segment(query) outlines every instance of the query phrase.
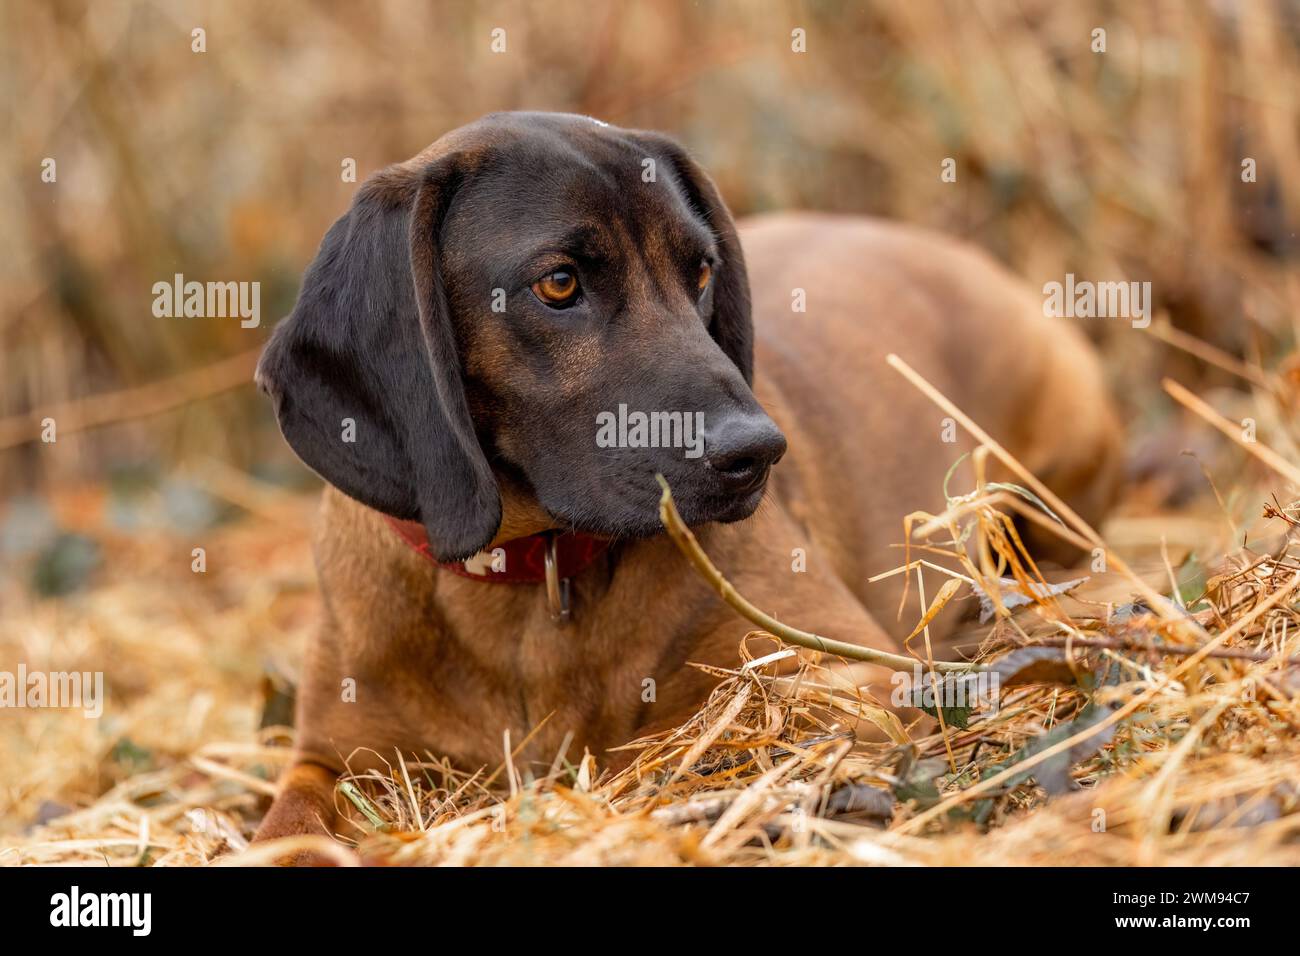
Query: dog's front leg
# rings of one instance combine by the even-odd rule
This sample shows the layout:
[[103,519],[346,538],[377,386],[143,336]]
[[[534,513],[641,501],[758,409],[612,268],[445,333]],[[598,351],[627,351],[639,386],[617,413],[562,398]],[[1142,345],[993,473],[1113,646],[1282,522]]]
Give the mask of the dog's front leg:
[[[291,836],[316,835],[332,838],[337,816],[334,800],[334,791],[338,776],[336,772],[318,763],[302,760],[291,765],[284,775],[280,790],[254,838],[255,843]],[[328,862],[316,854],[300,852],[287,855],[281,862],[287,865],[319,865]]]

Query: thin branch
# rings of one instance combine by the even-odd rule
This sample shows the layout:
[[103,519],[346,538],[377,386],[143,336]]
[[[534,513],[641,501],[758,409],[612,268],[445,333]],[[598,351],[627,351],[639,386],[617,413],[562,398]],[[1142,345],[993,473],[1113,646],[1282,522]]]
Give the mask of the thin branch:
[[1199,649],[1170,672],[1164,673],[1145,690],[1098,722],[963,790],[957,791],[923,812],[905,821],[892,831],[898,834],[916,833],[932,820],[947,813],[956,806],[999,787],[1012,778],[1093,737],[1127,717],[1160,694],[1186,672],[1249,627],[1262,615],[1291,598],[1300,583],[1299,572],[1292,579],[1228,628]]
[[259,346],[201,368],[141,386],[66,402],[0,420],[0,450],[40,440],[44,418],[54,419],[60,436],[123,421],[153,416],[247,384],[252,384],[252,375],[263,346]]
[[[916,659],[854,644],[822,637],[784,624],[756,607],[736,591],[711,561],[678,513],[667,482],[661,475],[656,475],[663,491],[660,503],[660,517],[670,537],[698,572],[730,607],[760,628],[788,643],[845,658],[881,665],[897,671],[912,672],[921,662]],[[962,662],[935,661],[932,668],[939,672],[973,672],[987,668]]]
[[1300,486],[1300,469],[1267,446],[1257,441],[1249,442],[1241,437],[1241,426],[1228,420],[1200,398],[1178,383],[1167,378],[1162,381],[1162,387],[1178,402],[1208,422],[1249,453],[1263,462],[1280,475],[1295,484]]
[[1274,394],[1279,390],[1278,380],[1267,373],[1194,336],[1175,328],[1165,318],[1152,324],[1149,332],[1172,347],[1177,348],[1230,373],[1248,381]]
[[[1079,647],[1140,652],[1148,651],[1159,655],[1180,656],[1190,656],[1202,649],[1198,646],[1178,646],[1156,641],[1144,641],[1132,638],[1093,638],[1075,635],[1035,638],[1033,643],[1025,646],[1066,647]],[[1287,666],[1300,666],[1300,656],[1279,658],[1277,654],[1240,648],[1219,648],[1208,654],[1210,658],[1251,661],[1256,663],[1277,662]]]

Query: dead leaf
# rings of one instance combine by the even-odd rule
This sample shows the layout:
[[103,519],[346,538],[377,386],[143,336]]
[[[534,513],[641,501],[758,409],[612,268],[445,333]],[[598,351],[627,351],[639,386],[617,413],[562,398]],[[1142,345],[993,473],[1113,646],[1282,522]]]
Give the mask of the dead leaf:
[[[1043,584],[1032,582],[1028,586],[1032,594],[1027,595],[1023,592],[1019,583],[1013,579],[1000,578],[998,583],[1006,589],[1001,595],[1002,603],[1008,610],[1065,594],[1087,582],[1090,578],[1086,576],[1057,584]],[[975,582],[972,586],[979,599],[981,607],[980,623],[985,623],[993,617],[995,610],[992,598]]]
[[1065,652],[1057,648],[1029,646],[1017,649],[999,659],[991,665],[992,672],[998,675],[999,687],[1005,689],[1031,684],[1054,684],[1075,685],[1077,681],[1074,671],[1070,667]]

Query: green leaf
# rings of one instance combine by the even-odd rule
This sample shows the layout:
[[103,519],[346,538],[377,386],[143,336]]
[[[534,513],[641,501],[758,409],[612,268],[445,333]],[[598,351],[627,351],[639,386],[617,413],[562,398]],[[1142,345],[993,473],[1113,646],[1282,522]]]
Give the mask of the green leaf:
[[894,795],[901,802],[914,801],[919,809],[924,809],[939,803],[940,794],[935,781],[946,772],[947,766],[944,760],[940,758],[917,760],[915,747],[910,746],[904,749],[896,773],[897,779],[893,786]]
[[1193,552],[1187,559],[1179,570],[1176,577],[1178,584],[1177,598],[1184,608],[1189,608],[1204,596],[1208,579],[1207,572]]
[[33,572],[33,587],[42,596],[51,597],[69,594],[84,587],[92,572],[101,564],[101,554],[99,546],[94,540],[79,534],[61,533],[37,559]]
[[964,729],[968,726],[971,715],[979,704],[980,675],[968,673],[950,673],[942,675],[926,672],[923,679],[929,683],[914,689],[908,703],[930,716],[938,719],[941,712],[944,726]]
[[[1004,792],[1008,792],[1033,778],[1051,795],[1060,795],[1075,788],[1069,772],[1075,765],[1092,757],[1112,739],[1116,729],[1115,725],[1110,725],[1085,738],[1066,750],[1027,770],[1013,776],[1006,782]],[[1073,720],[1059,725],[1026,744],[1001,766],[989,768],[986,772],[993,775],[1011,767],[1103,721],[1111,712],[1109,708],[1090,702]]]
[[115,743],[110,752],[110,757],[114,763],[118,764],[133,774],[149,770],[153,765],[154,759],[151,751],[136,744],[129,737],[122,737]]
[[1018,484],[1006,482],[990,482],[985,485],[986,489],[998,490],[1011,492],[1024,498],[1039,508],[1059,524],[1066,528],[1065,522],[1033,492]]

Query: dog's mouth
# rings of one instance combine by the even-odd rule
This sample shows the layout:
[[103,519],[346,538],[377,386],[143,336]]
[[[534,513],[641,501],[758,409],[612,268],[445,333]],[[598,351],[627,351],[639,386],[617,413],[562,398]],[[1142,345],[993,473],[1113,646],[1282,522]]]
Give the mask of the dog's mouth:
[[757,509],[765,493],[767,485],[766,474],[745,491],[729,493],[725,496],[705,500],[692,508],[688,502],[685,507],[679,506],[679,512],[688,525],[710,522],[733,523],[750,517]]
[[[570,502],[546,508],[560,527],[600,537],[641,539],[657,536],[665,531],[659,515],[660,487],[649,475],[643,493],[640,488],[635,495],[605,502],[587,501],[580,505]],[[689,527],[710,523],[734,523],[750,517],[758,508],[766,492],[768,475],[764,473],[739,490],[716,491],[691,488],[692,482],[668,480],[678,512]]]

